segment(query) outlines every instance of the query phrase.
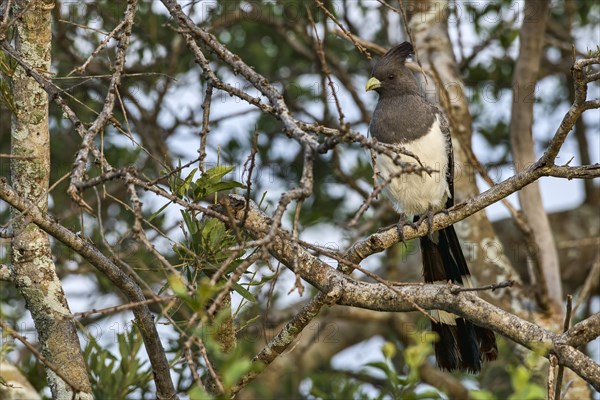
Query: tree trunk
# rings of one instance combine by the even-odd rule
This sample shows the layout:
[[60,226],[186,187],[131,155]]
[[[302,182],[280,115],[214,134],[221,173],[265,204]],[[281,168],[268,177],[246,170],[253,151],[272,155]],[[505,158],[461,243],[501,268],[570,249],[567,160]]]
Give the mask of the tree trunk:
[[[510,128],[510,138],[515,168],[518,173],[535,161],[534,143],[532,135],[533,113],[537,76],[539,71],[549,4],[547,0],[539,0],[526,4],[524,11],[524,20],[519,38],[520,42],[519,57],[516,63],[513,78],[513,97]],[[518,192],[519,201],[525,217],[531,228],[537,253],[533,255],[536,259],[532,262],[537,267],[533,275],[539,280],[535,283],[540,289],[547,304],[539,304],[540,307],[557,315],[559,320],[562,313],[562,303],[563,299],[558,260],[558,256],[547,215],[544,209],[538,182],[535,182]]]
[[[26,217],[15,211],[13,225],[12,253],[13,281],[26,302],[27,309],[31,312],[39,338],[42,355],[49,361],[45,363],[48,382],[54,399],[92,399],[91,389],[75,326],[52,258],[48,235],[34,224],[28,222]],[[22,68],[17,67],[12,80],[14,102],[17,111],[12,120],[11,155],[11,184],[21,197],[34,203],[45,213],[48,208],[48,193],[50,170],[50,143],[48,119],[48,95]],[[42,73],[48,73],[51,65],[51,11],[54,6],[54,0],[34,1],[21,0],[15,2],[12,12],[15,16],[26,10],[15,23],[15,47],[23,60]]]

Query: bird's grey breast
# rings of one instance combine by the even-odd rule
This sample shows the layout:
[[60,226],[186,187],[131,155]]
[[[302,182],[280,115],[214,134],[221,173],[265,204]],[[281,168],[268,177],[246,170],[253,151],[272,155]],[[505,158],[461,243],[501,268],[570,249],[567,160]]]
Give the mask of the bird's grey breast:
[[369,128],[370,134],[380,142],[391,144],[396,143],[406,143],[422,137],[428,133],[436,117],[435,110],[421,96],[409,95],[407,96],[397,96],[386,98],[380,98],[373,114]]

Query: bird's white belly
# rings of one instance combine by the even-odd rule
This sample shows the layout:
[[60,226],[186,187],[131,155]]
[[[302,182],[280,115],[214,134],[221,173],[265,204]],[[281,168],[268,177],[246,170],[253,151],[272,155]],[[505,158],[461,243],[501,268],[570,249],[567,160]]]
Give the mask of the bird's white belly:
[[[392,202],[398,212],[402,212],[409,216],[424,214],[430,207],[434,212],[443,209],[447,199],[450,195],[446,177],[448,169],[448,160],[446,140],[440,130],[439,125],[436,121],[429,133],[419,139],[402,145],[407,150],[416,155],[423,165],[437,170],[430,175],[425,172],[420,174],[410,173],[404,173],[395,178],[384,187],[383,192]],[[384,182],[400,168],[387,156],[378,153],[376,162],[379,174],[378,182],[381,186]],[[400,154],[401,161],[413,163],[418,165],[417,161],[412,157]]]

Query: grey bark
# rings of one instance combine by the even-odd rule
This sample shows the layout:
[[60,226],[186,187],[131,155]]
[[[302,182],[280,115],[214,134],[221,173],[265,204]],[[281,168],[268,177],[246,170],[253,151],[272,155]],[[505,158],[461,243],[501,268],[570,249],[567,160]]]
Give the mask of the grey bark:
[[[600,317],[594,316],[574,327],[562,336],[496,307],[467,292],[456,293],[452,287],[447,285],[409,285],[395,286],[389,284],[361,282],[345,276],[300,247],[289,243],[289,233],[281,231],[283,235],[274,237],[270,251],[273,256],[329,297],[332,303],[381,311],[404,311],[440,309],[465,317],[480,326],[491,329],[530,349],[543,346],[557,355],[560,364],[571,369],[597,389],[600,389],[600,366],[588,357],[569,344],[571,343],[581,344],[600,333]],[[239,196],[229,196],[231,206],[236,212],[236,218],[240,220],[244,217],[243,227],[256,238],[263,237],[268,234],[272,222],[254,203],[250,203],[249,209],[245,209],[245,200]],[[363,243],[354,245],[355,252],[366,253],[360,251],[362,247],[380,246],[373,237]]]
[[[547,18],[549,7],[549,2],[544,0],[538,0],[526,3],[524,10],[524,20],[519,38],[520,42],[519,57],[516,63],[513,79],[513,100],[511,114],[510,137],[513,154],[513,160],[517,171],[521,171],[536,160],[532,133],[535,90],[543,46]],[[550,304],[539,304],[558,316],[562,315],[562,304],[563,298],[558,259],[558,255],[547,215],[543,207],[540,190],[538,183],[534,183],[518,192],[519,201],[523,212],[532,230],[533,236],[538,252],[536,256],[540,269],[534,275],[538,280],[537,284],[544,291]]]
[[[54,399],[92,399],[91,389],[75,326],[59,279],[52,258],[48,234],[14,210],[12,249],[12,279],[19,292],[23,297],[35,323],[43,356],[59,368],[60,373],[68,382],[62,379],[52,369],[46,368],[47,379]],[[17,108],[12,120],[11,154],[18,157],[11,159],[11,182],[19,196],[37,205],[42,212],[47,212],[50,169],[50,142],[48,120],[48,96],[42,87],[19,66],[12,77],[14,103]],[[22,58],[39,71],[49,72],[51,63],[51,11],[54,6],[54,0],[32,1],[15,1],[13,15],[26,11],[15,23],[15,45]]]

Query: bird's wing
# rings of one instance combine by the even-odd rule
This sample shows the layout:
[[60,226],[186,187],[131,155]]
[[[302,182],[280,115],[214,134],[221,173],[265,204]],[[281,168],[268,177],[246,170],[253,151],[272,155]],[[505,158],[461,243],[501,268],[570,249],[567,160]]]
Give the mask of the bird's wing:
[[450,129],[449,125],[443,113],[439,110],[437,110],[440,124],[440,129],[445,138],[447,142],[447,146],[448,166],[446,180],[448,184],[449,195],[445,205],[446,209],[451,208],[454,204],[454,171],[453,152]]

